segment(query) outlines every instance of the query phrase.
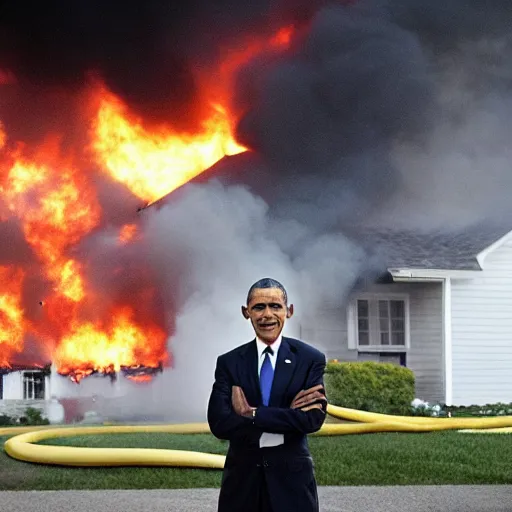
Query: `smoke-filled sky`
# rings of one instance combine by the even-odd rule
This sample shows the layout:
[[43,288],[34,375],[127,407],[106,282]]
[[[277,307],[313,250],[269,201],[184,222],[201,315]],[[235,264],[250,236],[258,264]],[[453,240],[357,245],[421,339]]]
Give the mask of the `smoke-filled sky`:
[[[109,87],[149,123],[164,122],[191,129],[196,121],[193,106],[199,92],[196,70],[215,68],[227,48],[236,46],[242,34],[272,34],[277,28],[294,23],[298,36],[284,53],[252,60],[238,73],[233,101],[238,112],[237,138],[253,152],[221,162],[208,176],[219,177],[219,182],[187,185],[160,208],[142,213],[147,242],[138,257],[146,257],[161,280],[163,300],[172,305],[176,335],[172,342],[177,366],[190,369],[202,357],[204,381],[199,382],[187,371],[166,377],[194,387],[202,397],[211,380],[215,355],[245,340],[250,333],[238,312],[248,287],[258,278],[269,275],[289,286],[291,298],[311,315],[322,302],[340,303],[356,277],[367,268],[363,254],[344,237],[344,227],[358,225],[428,230],[455,229],[484,221],[505,224],[510,217],[512,105],[512,8],[508,0],[444,0],[274,1],[134,1],[117,4],[96,0],[50,1],[33,4],[4,1],[0,13],[0,69],[8,69],[16,76],[21,92],[0,98],[0,115],[17,136],[35,137],[47,127],[72,117],[76,104],[74,93],[83,89],[92,73],[101,76]],[[126,205],[122,191],[108,194],[108,210],[113,219]],[[55,111],[55,91],[67,90],[66,94]]]
[[[506,0],[409,1],[405,0],[314,1],[290,0],[164,2],[156,0],[125,2],[121,5],[94,0],[71,2],[55,0],[28,6],[26,2],[3,2],[0,20],[0,68],[9,69],[27,89],[23,110],[29,120],[36,116],[44,123],[52,122],[44,112],[44,101],[52,88],[81,89],[92,72],[100,74],[110,88],[150,122],[165,120],[177,126],[192,126],[194,122],[198,69],[220,62],[227,48],[239,46],[243,34],[271,34],[279,27],[294,23],[300,35],[292,48],[278,59],[256,59],[239,72],[236,102],[243,113],[237,131],[239,139],[263,157],[270,177],[263,187],[270,203],[279,203],[285,212],[289,209],[307,221],[316,210],[316,222],[331,226],[350,219],[356,211],[361,221],[387,201],[412,202],[418,212],[436,201],[462,214],[489,214],[490,205],[503,207],[503,190],[508,190],[506,135],[508,131],[512,8]],[[480,190],[472,205],[464,204],[468,189]]]

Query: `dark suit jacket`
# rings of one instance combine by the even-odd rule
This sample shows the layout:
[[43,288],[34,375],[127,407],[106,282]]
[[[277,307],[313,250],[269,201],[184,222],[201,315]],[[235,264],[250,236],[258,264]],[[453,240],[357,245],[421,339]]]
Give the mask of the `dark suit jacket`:
[[[259,383],[257,346],[254,340],[220,356],[217,361],[214,383],[208,406],[208,420],[211,431],[217,438],[229,440],[230,444],[225,465],[219,501],[219,512],[260,512],[261,508],[258,504],[262,490],[266,489],[274,512],[318,512],[318,499],[312,461],[307,442],[307,435],[320,429],[325,419],[325,403],[322,411],[315,409],[307,412],[291,409],[290,405],[297,392],[322,383],[326,363],[324,355],[316,349],[296,339],[283,337],[277,358],[269,406],[263,406]],[[231,398],[233,385],[241,386],[250,405],[258,408],[255,419],[238,416],[232,409]],[[259,448],[259,439],[263,432],[284,434],[284,444],[277,447]]]

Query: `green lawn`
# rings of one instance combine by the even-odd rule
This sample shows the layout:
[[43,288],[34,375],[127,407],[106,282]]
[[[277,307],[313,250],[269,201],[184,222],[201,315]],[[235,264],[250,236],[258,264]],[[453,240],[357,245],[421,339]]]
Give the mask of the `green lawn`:
[[[310,444],[316,467],[317,480],[320,485],[394,485],[435,484],[512,484],[512,435],[485,435],[461,434],[454,432],[439,432],[428,434],[378,434],[331,437],[310,437]],[[162,468],[70,468],[29,464],[12,460],[0,449],[0,490],[57,489],[128,489],[216,487],[220,486],[221,470],[214,470]],[[44,444],[97,447],[134,447],[196,450],[224,454],[228,444],[217,440],[210,435],[128,434],[78,437],[59,440],[49,440]],[[7,437],[0,437],[1,447]]]

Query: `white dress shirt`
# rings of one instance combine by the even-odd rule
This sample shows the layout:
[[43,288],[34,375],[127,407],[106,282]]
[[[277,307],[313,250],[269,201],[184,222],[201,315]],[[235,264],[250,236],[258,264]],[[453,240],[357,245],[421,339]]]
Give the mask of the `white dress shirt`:
[[[259,442],[260,448],[278,446],[284,443],[284,434],[269,433],[263,432]],[[257,338],[256,339],[258,355],[258,377],[260,374],[262,365],[265,358],[264,350],[269,346]],[[280,347],[282,339],[281,334],[270,346],[273,350],[273,354],[269,354],[270,361],[275,372],[278,351]]]

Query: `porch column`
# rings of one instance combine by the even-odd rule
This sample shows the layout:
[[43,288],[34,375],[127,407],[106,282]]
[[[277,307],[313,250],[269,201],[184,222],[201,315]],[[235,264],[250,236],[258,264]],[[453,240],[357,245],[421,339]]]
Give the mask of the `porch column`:
[[443,345],[444,349],[445,401],[446,405],[452,405],[453,395],[453,381],[452,350],[452,317],[451,294],[451,278],[447,277],[443,279]]

